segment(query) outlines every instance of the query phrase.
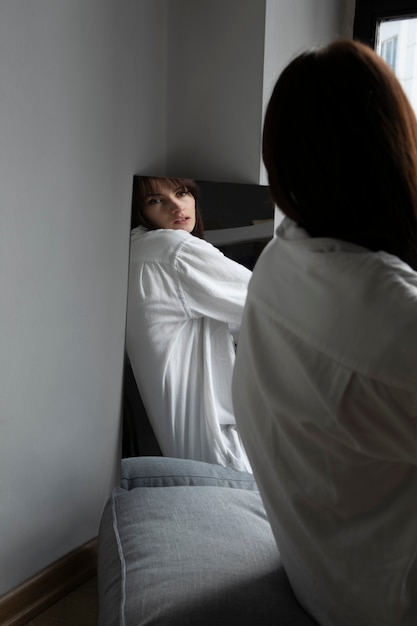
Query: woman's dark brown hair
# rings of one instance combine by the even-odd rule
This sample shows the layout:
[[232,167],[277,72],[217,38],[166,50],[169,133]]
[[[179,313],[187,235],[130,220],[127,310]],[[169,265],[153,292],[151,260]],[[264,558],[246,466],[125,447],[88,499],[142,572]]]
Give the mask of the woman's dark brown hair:
[[394,254],[417,270],[417,124],[414,112],[400,84],[387,64],[367,46],[350,40],[340,40],[320,49],[303,53],[290,63],[278,79],[268,105],[263,129],[263,157],[273,198],[282,211],[315,237],[332,237],[356,243],[375,251],[382,250]]
[[156,229],[146,219],[144,215],[144,210],[145,206],[144,201],[147,196],[160,193],[161,187],[166,186],[176,190],[180,189],[189,193],[194,197],[195,203],[195,226],[191,234],[204,239],[204,230],[200,204],[200,191],[198,185],[193,179],[185,178],[151,177],[134,175],[132,201],[132,214],[131,229],[140,225],[144,226],[150,230]]

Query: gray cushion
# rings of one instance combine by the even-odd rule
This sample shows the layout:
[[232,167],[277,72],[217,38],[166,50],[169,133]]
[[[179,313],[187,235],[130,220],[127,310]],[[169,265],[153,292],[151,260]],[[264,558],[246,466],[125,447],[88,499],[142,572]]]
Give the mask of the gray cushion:
[[229,487],[253,490],[258,490],[252,474],[213,464],[184,459],[161,457],[137,457],[122,459],[121,470],[121,486],[128,490],[138,487],[192,486],[214,486]]
[[[214,486],[182,486],[140,487],[129,490],[116,488],[104,511],[100,525],[98,575],[100,609],[99,626],[238,626],[313,626],[313,622],[296,601],[284,571],[258,491]],[[204,467],[193,466],[198,477]],[[170,459],[166,459],[166,474],[170,477],[169,466]]]

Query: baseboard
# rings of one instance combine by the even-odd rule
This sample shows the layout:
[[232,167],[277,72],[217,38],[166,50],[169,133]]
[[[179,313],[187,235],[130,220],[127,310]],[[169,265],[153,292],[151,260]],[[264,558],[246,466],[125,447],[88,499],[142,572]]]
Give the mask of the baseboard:
[[49,607],[95,575],[97,562],[97,539],[93,539],[60,559],[0,598],[0,625],[5,626],[22,626],[41,613]]

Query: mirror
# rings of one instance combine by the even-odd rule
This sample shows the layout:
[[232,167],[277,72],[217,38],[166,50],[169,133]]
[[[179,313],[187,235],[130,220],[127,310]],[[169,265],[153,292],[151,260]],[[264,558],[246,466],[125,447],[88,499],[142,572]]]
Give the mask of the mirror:
[[[269,194],[269,188],[263,185],[195,180],[199,190],[199,199],[204,229],[204,239],[216,247],[227,257],[249,269],[253,269],[260,254],[267,243],[273,237],[274,225],[274,204]],[[161,451],[152,429],[128,359],[126,350],[123,402],[123,431],[122,456],[160,455]],[[138,176],[134,179],[147,179],[148,176]],[[133,196],[132,207],[136,203]],[[135,183],[132,191],[135,193]],[[134,219],[131,225],[135,225]]]
[[256,261],[265,246],[273,236],[274,224],[274,205],[267,186],[260,185],[202,181],[196,181],[201,191],[201,201],[205,234],[205,239],[217,247],[227,256],[253,270]]

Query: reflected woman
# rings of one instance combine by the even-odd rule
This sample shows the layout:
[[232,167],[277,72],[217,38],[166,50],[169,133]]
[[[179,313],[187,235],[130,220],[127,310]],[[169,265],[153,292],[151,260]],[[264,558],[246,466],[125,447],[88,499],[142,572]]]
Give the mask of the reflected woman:
[[227,258],[216,248],[204,240],[198,187],[192,179],[141,177],[137,175],[134,180],[126,345],[133,372],[154,432],[164,456],[201,460],[245,471],[252,471],[236,428],[231,399],[231,384],[237,338],[251,272],[241,265]]

